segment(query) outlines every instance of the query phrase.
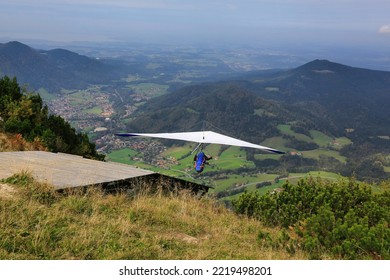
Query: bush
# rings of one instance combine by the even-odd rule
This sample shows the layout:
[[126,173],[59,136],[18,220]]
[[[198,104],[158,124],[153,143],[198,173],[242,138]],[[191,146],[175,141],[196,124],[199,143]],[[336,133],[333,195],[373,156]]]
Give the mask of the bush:
[[283,187],[283,191],[279,193],[271,193],[261,196],[256,192],[252,193],[245,193],[233,202],[233,207],[237,213],[254,217],[270,226],[280,226],[286,228],[295,228],[296,232],[300,238],[300,246],[310,252],[316,259],[324,252],[344,259],[390,259],[390,192],[386,191],[374,195],[368,186],[360,185],[353,180],[334,183],[309,178],[299,181],[297,185],[286,183]]

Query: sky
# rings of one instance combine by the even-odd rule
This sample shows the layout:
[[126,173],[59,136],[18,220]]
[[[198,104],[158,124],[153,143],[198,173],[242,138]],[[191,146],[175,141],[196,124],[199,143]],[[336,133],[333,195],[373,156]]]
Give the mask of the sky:
[[213,44],[228,45],[232,44],[275,45],[285,45],[283,46],[306,44],[375,47],[390,47],[390,0],[221,0],[33,0],[0,0],[0,40],[42,40],[62,42],[87,41],[93,42],[128,41],[152,43],[191,44]]

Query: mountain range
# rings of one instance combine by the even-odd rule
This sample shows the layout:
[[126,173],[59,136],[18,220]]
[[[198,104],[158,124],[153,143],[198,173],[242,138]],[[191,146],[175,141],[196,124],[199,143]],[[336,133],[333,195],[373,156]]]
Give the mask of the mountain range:
[[[223,127],[236,130],[233,125],[222,125],[231,117],[237,120],[238,109],[231,112],[219,120],[214,115],[227,110],[233,105],[223,103],[236,102],[234,92],[257,99],[257,108],[252,104],[247,108],[242,104],[238,106],[240,116],[250,111],[257,123],[268,121],[271,116],[275,115],[287,118],[298,126],[300,121],[304,123],[303,128],[318,128],[334,135],[342,135],[347,131],[357,136],[365,135],[374,136],[388,135],[390,130],[390,115],[388,111],[390,103],[390,72],[356,68],[324,60],[315,60],[297,68],[286,70],[273,70],[249,72],[221,82],[185,87],[175,91],[170,95],[160,97],[145,106],[140,112],[147,115],[149,109],[156,119],[161,109],[165,117],[168,108],[179,106],[167,115],[179,122],[192,123],[180,119],[212,120]],[[62,89],[82,89],[91,84],[103,84],[118,80],[130,73],[137,73],[143,69],[117,60],[91,58],[64,49],[44,50],[37,50],[19,42],[0,43],[0,76],[7,75],[11,77],[15,76],[20,84],[26,84],[34,90],[43,87],[50,91],[58,91]],[[284,111],[280,114],[270,112],[262,107],[272,106]],[[168,123],[164,125],[177,128],[177,124]],[[179,112],[185,108],[190,109],[190,113]],[[208,117],[202,113],[202,106],[207,111]],[[238,122],[230,119],[231,124]],[[175,115],[184,114],[179,118]],[[192,114],[198,112],[197,117]]]
[[[151,132],[168,132],[201,129],[201,124],[205,122],[210,123],[221,132],[255,143],[261,143],[267,139],[285,143],[275,148],[299,151],[317,151],[316,161],[309,157],[296,158],[287,156],[277,160],[256,161],[257,168],[285,168],[289,171],[304,172],[321,168],[348,176],[355,174],[361,179],[379,179],[388,178],[388,173],[390,146],[390,72],[376,71],[351,67],[324,60],[315,60],[295,69],[275,71],[264,71],[246,74],[236,79],[205,84],[188,86],[169,94],[152,99],[140,108],[130,123],[126,126],[126,131]],[[344,137],[351,140],[351,144],[335,150],[345,159],[345,163],[341,163],[339,158],[325,155],[323,146],[318,145],[314,136],[318,131],[332,139]],[[289,132],[283,131],[282,127],[292,130]],[[266,145],[276,145],[271,140]]]
[[82,89],[92,84],[120,86],[121,83],[126,83],[128,76],[137,77],[145,81],[164,84],[168,81],[171,88],[181,87],[184,82],[213,80],[230,75],[236,71],[228,66],[222,59],[205,54],[201,55],[196,53],[177,52],[170,50],[163,50],[158,54],[147,52],[130,51],[118,54],[114,51],[110,54],[105,53],[103,58],[88,57],[65,49],[42,50],[33,48],[20,42],[14,41],[0,44],[0,76],[17,77],[20,84],[27,84],[28,88],[35,90],[43,88],[52,93],[57,93],[62,89],[73,90]]
[[[261,81],[256,77],[249,79],[248,87],[262,96],[288,104],[298,105],[303,110],[315,115],[320,113],[321,118],[325,117],[340,134],[346,129],[352,129],[358,134],[363,131],[372,135],[389,135],[390,114],[387,112],[390,104],[390,72],[364,69],[352,67],[324,60],[316,60],[299,67],[288,71],[277,73],[265,78]],[[321,112],[327,111],[327,116]]]
[[56,49],[47,51],[43,50],[37,50],[19,42],[14,41],[0,45],[0,76],[6,75],[12,77],[16,77],[21,84],[27,84],[30,89],[37,90],[42,87],[52,91],[57,91],[63,89],[81,89],[86,87],[90,84],[102,83],[109,82],[123,74],[121,65],[113,65],[106,61],[88,57],[63,49]]
[[390,72],[378,71],[351,67],[324,60],[315,60],[295,69],[270,72],[266,71],[250,73],[235,80],[198,85],[187,86],[173,93],[156,98],[147,103],[138,113],[140,119],[136,119],[129,125],[139,129],[165,130],[172,129],[188,129],[191,124],[204,120],[209,121],[225,130],[240,132],[253,136],[253,130],[260,131],[256,134],[262,134],[277,123],[291,122],[302,130],[316,129],[335,136],[347,135],[352,137],[389,135],[390,127]]
[[[388,169],[390,165],[388,157],[390,153],[390,72],[365,69],[348,66],[326,60],[314,60],[299,67],[286,70],[273,70],[238,73],[234,78],[226,78],[217,82],[205,82],[181,87],[169,93],[151,99],[138,109],[124,125],[120,120],[121,116],[116,116],[121,130],[141,132],[170,132],[202,129],[205,123],[211,124],[222,133],[256,143],[275,137],[287,139],[286,147],[298,150],[311,150],[317,148],[313,141],[305,142],[281,131],[280,125],[288,125],[292,132],[302,134],[312,138],[312,131],[318,131],[332,138],[347,137],[353,144],[343,148],[340,152],[347,160],[347,164],[354,165],[350,170],[366,170],[376,162],[380,162]],[[83,88],[90,84],[110,82],[132,71],[137,75],[137,69],[119,61],[100,60],[84,56],[62,49],[57,49],[48,51],[36,50],[17,41],[0,45],[0,75],[16,76],[19,82],[28,84],[34,88],[44,87],[57,90],[63,88]]]

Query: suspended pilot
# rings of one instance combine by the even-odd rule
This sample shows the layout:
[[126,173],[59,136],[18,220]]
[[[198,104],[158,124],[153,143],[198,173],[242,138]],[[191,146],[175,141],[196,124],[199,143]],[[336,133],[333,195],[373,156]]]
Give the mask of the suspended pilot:
[[210,156],[205,155],[203,151],[201,151],[201,152],[196,155],[195,154],[194,160],[194,164],[195,170],[199,173],[201,173],[203,171],[205,163],[206,164],[208,164],[208,160],[212,159],[212,157]]

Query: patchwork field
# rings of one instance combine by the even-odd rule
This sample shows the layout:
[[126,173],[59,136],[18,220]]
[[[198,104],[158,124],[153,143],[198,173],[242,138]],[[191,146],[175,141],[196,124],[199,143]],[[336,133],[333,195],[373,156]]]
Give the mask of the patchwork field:
[[[330,180],[337,180],[343,177],[336,173],[318,170],[305,173],[269,174],[259,172],[254,162],[247,160],[247,151],[238,147],[230,147],[218,145],[208,145],[204,147],[204,152],[213,157],[203,173],[199,174],[193,170],[193,163],[194,153],[190,153],[197,147],[194,143],[187,143],[182,146],[173,146],[166,149],[162,153],[154,155],[154,159],[158,164],[152,163],[144,160],[144,151],[136,151],[129,148],[113,151],[108,154],[108,160],[129,164],[159,172],[168,175],[188,180],[207,184],[213,187],[211,193],[222,196],[221,200],[230,200],[244,191],[257,191],[264,193],[279,188],[287,181],[295,183],[299,180],[308,176],[324,178]],[[292,131],[290,125],[285,124],[277,126],[283,135],[281,136],[270,138],[260,144],[285,151],[288,154],[304,158],[318,160],[324,156],[335,159],[342,163],[346,163],[346,158],[339,153],[339,148],[352,142],[347,138],[333,138],[318,131],[314,130],[310,130],[310,136],[298,133]],[[305,151],[300,151],[287,147],[288,140],[282,136],[287,135],[305,142],[316,143],[319,147],[316,149]],[[283,155],[272,154],[259,152],[254,155],[255,160],[261,160],[270,159],[279,160]]]

